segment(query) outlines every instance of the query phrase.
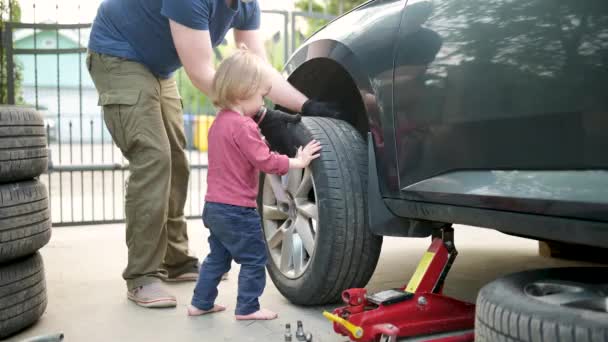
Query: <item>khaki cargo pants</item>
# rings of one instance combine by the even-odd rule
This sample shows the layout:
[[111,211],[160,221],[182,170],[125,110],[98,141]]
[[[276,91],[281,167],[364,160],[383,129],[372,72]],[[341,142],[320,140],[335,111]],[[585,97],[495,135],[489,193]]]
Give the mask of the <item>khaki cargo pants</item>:
[[183,211],[187,195],[189,172],[189,167],[184,149],[186,144],[183,125],[182,106],[175,79],[158,79],[142,64],[111,56],[90,52],[87,57],[87,66],[99,94],[99,105],[103,106],[104,121],[115,143],[129,162],[130,174],[127,185],[125,203],[126,229],[126,242],[128,249],[128,263],[123,275],[129,289],[148,284],[166,276],[172,277],[193,269],[198,260],[189,255],[187,229]]

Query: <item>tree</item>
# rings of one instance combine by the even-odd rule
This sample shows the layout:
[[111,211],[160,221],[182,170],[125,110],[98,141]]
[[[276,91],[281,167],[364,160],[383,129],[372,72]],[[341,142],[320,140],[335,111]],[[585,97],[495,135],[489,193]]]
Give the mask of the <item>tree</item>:
[[176,80],[184,108],[183,107],[184,113],[197,115],[202,114],[208,115],[213,114],[215,110],[207,97],[193,85],[183,68],[180,68],[176,73]]
[[[303,12],[321,13],[336,16],[340,14],[340,9],[343,13],[351,10],[362,3],[366,2],[366,0],[326,0],[321,3],[313,0],[299,0],[296,4],[296,8]],[[300,32],[293,37],[296,39],[296,46],[299,46],[304,39],[310,36],[322,27],[327,24],[328,20],[324,19],[306,18],[307,28],[305,32]]]
[[[4,51],[5,42],[4,41],[5,38],[4,34],[6,27],[6,22],[19,22],[21,17],[21,10],[17,0],[0,0],[0,103],[8,103],[8,87],[7,58],[6,51]],[[13,70],[16,102],[19,103],[23,102],[20,91],[22,78],[21,67],[15,63]]]
[[[315,1],[310,0],[301,0],[296,3],[297,8],[302,11],[309,11],[310,7],[312,7],[313,13],[314,12],[326,13],[336,15],[342,14],[340,12],[340,8],[342,5],[342,13],[346,12],[351,10],[362,3],[366,2],[366,0],[326,0],[321,3]],[[312,1],[312,6],[310,5]]]

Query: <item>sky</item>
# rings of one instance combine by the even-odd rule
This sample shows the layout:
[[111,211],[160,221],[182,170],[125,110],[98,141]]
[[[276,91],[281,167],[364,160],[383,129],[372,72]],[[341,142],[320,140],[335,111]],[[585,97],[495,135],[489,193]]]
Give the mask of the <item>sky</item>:
[[[94,18],[98,7],[102,0],[19,0],[22,10],[22,22],[34,23],[51,22],[58,22],[63,24],[84,23],[90,23]],[[258,0],[262,9],[277,9],[288,10],[293,7],[293,0]]]

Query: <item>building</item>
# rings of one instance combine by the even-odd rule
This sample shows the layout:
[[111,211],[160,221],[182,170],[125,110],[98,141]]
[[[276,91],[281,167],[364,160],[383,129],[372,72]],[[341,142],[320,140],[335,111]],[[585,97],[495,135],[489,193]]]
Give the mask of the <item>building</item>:
[[[16,55],[15,60],[21,67],[23,77],[22,84],[23,99],[27,104],[37,106],[44,115],[46,120],[50,127],[49,132],[52,139],[60,138],[62,142],[69,143],[70,136],[75,143],[82,138],[84,142],[101,142],[102,136],[105,141],[110,141],[110,136],[103,126],[100,111],[97,105],[98,95],[86,68],[86,53]],[[33,30],[16,30],[14,34],[14,48],[19,49],[72,49],[85,47],[88,39],[88,32],[84,29],[80,34],[76,31],[69,30]]]

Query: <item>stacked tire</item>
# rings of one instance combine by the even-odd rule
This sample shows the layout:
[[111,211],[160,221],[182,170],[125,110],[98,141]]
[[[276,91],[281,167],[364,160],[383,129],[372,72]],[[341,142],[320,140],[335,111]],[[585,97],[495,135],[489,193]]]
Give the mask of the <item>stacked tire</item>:
[[10,106],[0,106],[0,340],[18,332],[35,323],[45,311],[47,303],[47,296],[43,262],[38,250],[49,242],[51,234],[51,220],[46,187],[37,179],[47,168],[47,141],[44,121],[40,114],[32,108]]
[[515,273],[495,280],[483,287],[477,296],[475,331],[475,341],[480,342],[504,341],[509,342],[567,342],[608,342],[608,267],[571,267],[534,270]]

